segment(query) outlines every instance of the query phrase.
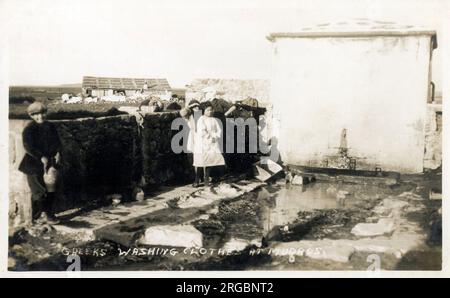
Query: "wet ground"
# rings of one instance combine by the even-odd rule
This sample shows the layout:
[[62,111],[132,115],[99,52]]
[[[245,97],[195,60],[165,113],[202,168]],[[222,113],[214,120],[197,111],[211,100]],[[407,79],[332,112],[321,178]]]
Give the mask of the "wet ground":
[[[20,231],[10,238],[10,270],[66,270],[72,261],[67,262],[67,256],[73,254],[80,255],[81,270],[365,270],[376,267],[382,270],[440,270],[442,255],[439,227],[441,200],[429,200],[430,190],[439,188],[440,175],[421,175],[417,176],[404,176],[399,184],[392,186],[355,184],[334,182],[316,182],[306,185],[287,185],[282,178],[236,198],[219,200],[199,206],[191,205],[187,208],[180,208],[181,200],[175,200],[164,209],[148,214],[133,221],[118,224],[122,229],[125,225],[134,235],[140,235],[143,226],[173,224],[190,224],[203,234],[203,248],[186,248],[163,246],[149,246],[134,242],[125,246],[123,241],[111,241],[111,237],[88,242],[77,242],[58,233],[49,226]],[[395,228],[387,234],[370,237],[356,236],[351,230],[359,223],[376,223],[381,218],[389,218],[395,222]],[[320,250],[319,254],[297,253],[292,250],[306,247]]]

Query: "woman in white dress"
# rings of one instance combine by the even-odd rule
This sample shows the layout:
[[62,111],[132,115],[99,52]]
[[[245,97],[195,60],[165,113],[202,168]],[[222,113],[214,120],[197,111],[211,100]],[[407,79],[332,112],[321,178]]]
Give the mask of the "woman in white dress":
[[209,186],[210,167],[225,165],[225,161],[221,151],[222,146],[221,142],[222,138],[222,128],[218,119],[213,116],[213,107],[209,104],[205,105],[204,115],[199,118],[196,127],[196,132],[194,135],[194,150],[193,163],[194,167],[202,167],[204,170],[204,178],[205,186]]
[[[193,164],[193,154],[195,149],[194,144],[196,132],[196,121],[194,116],[199,110],[198,104],[190,106],[191,109],[187,108],[180,109],[180,114],[182,118],[186,121],[189,131],[187,138],[186,147],[186,151],[189,163]],[[199,168],[194,166],[195,176],[195,180],[192,187],[198,187],[200,179],[199,172]]]

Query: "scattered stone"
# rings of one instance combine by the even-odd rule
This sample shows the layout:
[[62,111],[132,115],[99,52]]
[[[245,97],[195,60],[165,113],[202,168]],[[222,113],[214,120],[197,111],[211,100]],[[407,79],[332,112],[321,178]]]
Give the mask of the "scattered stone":
[[83,228],[85,227],[75,227],[67,226],[62,224],[58,224],[53,226],[56,231],[62,235],[65,235],[71,237],[74,241],[85,242],[92,241],[95,239],[95,235],[93,229],[89,227]]
[[145,199],[145,195],[142,189],[139,189],[136,194],[135,196],[135,200],[138,201],[143,201]]
[[333,194],[337,192],[337,188],[333,186],[331,186],[327,188],[326,193],[329,194]]
[[285,175],[285,181],[286,185],[287,183],[291,183],[293,179],[293,174],[289,171],[287,171]]
[[299,176],[301,175],[295,175],[292,180],[291,183],[291,184],[296,185],[301,185],[308,184],[310,182],[309,177]]
[[317,249],[310,249],[306,251],[306,256],[315,259],[320,259],[329,260],[337,262],[349,262],[350,258],[355,251],[354,247],[348,246],[343,246],[329,245],[331,246],[317,247]]
[[339,198],[347,198],[345,197],[351,194],[347,191],[341,190],[339,191],[338,191],[336,195],[338,199]]
[[404,201],[397,198],[389,197],[385,199],[384,199],[380,205],[377,206],[372,210],[376,213],[382,216],[396,217],[400,217],[406,207],[409,206],[409,202]]
[[403,192],[403,193],[397,196],[397,197],[401,198],[405,198],[409,200],[421,200],[422,198],[421,196],[412,192]]
[[205,196],[197,196],[191,195],[193,196],[185,196],[181,197],[178,199],[176,199],[176,207],[179,208],[186,208],[201,207],[207,205],[208,205],[214,202],[214,198],[209,197]]
[[207,214],[214,215],[218,213],[219,211],[219,210],[218,206],[215,206],[215,207],[206,211]]
[[223,247],[224,250],[229,251],[241,251],[245,249],[246,247],[250,245],[250,241],[242,239],[235,238],[231,238],[228,242],[227,241]]
[[232,186],[232,185],[226,183],[222,183],[218,185],[220,186],[214,188],[214,190],[217,194],[218,195],[224,198],[233,198],[238,196],[242,194],[242,192],[233,187]]
[[345,201],[350,193],[347,191],[341,190],[339,191],[338,191],[336,195],[336,199],[339,204],[345,204]]
[[370,237],[377,236],[392,233],[395,229],[395,224],[394,220],[386,218],[383,218],[378,221],[378,223],[360,223],[354,226],[350,233],[354,234],[355,236]]
[[372,217],[367,217],[366,220],[367,223],[374,223],[378,222],[379,218],[375,216],[370,216]]
[[202,247],[203,243],[203,234],[191,225],[176,225],[172,226],[168,225],[163,226],[153,226],[146,229],[144,235],[139,241],[141,244],[150,245],[156,245],[178,247]]
[[202,219],[198,219],[192,223],[196,229],[197,229],[205,235],[218,235],[223,234],[225,230],[225,226],[223,225],[221,221],[208,219],[209,220]]
[[431,190],[430,189],[429,199],[432,200],[442,200],[442,193],[435,192]]
[[279,243],[275,243],[272,247],[272,252],[276,255],[282,255],[305,256],[314,259],[328,260],[338,262],[348,262],[350,258],[355,251],[353,247],[349,245],[345,245],[337,244],[334,241],[327,239],[313,241],[307,240]]
[[202,220],[208,220],[210,216],[209,214],[203,214],[197,217],[199,218],[197,219]]
[[122,199],[122,195],[120,194],[110,194],[112,195],[108,195],[107,194],[106,199],[111,201],[112,202],[112,206],[117,206],[121,203]]

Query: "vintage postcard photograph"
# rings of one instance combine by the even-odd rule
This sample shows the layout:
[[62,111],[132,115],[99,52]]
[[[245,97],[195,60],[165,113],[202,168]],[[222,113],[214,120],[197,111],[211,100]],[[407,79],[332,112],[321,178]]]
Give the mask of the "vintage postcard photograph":
[[76,271],[87,272],[173,272],[242,271],[287,272],[362,272],[418,272],[440,275],[444,272],[443,238],[443,104],[445,100],[444,51],[448,39],[444,38],[445,19],[450,15],[449,0],[374,1],[257,1],[151,0],[103,1],[0,0],[1,23],[7,37],[2,44],[2,78],[4,110],[4,191],[2,212],[7,226],[2,233],[7,250],[6,275]]

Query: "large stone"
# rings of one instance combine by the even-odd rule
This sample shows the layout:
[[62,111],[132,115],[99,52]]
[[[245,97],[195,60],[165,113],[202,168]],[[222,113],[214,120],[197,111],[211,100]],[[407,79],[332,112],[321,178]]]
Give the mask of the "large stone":
[[329,260],[337,262],[349,262],[350,258],[355,251],[354,247],[342,245],[330,245],[328,246],[318,247],[315,249],[311,249],[306,251],[306,256],[314,259]]
[[429,195],[429,199],[432,200],[442,200],[442,193],[434,192],[435,191],[430,191]]
[[296,185],[301,185],[308,184],[309,182],[309,177],[302,176],[298,175],[295,175],[292,180],[291,183],[291,184]]
[[245,249],[246,247],[250,245],[250,241],[244,240],[245,239],[241,239],[231,238],[223,247],[223,249],[227,251],[241,251]]
[[177,247],[202,247],[203,243],[203,234],[194,227],[190,225],[164,225],[162,226],[153,226],[146,229],[145,233],[139,242],[146,245],[155,245]]
[[384,199],[380,205],[376,206],[373,210],[376,214],[383,216],[396,217],[396,218],[401,217],[406,207],[410,205],[408,202],[395,198],[391,197],[387,197],[389,198]]
[[254,246],[260,247],[261,245],[261,241],[257,239],[250,240],[235,238],[231,238],[223,247],[224,250],[232,252],[235,251],[241,251],[245,249],[247,247],[251,245],[256,245]]
[[378,223],[359,223],[352,228],[351,233],[357,236],[368,237],[383,235],[392,233],[395,229],[395,224],[394,220],[386,218],[385,218],[378,220]]
[[313,241],[309,240],[305,240],[288,242],[282,242],[274,244],[272,248],[273,255],[282,255],[305,256],[314,259],[335,261],[336,262],[348,262],[350,258],[355,251],[355,248],[350,245],[341,245],[329,239],[325,239],[321,240],[317,240]]

